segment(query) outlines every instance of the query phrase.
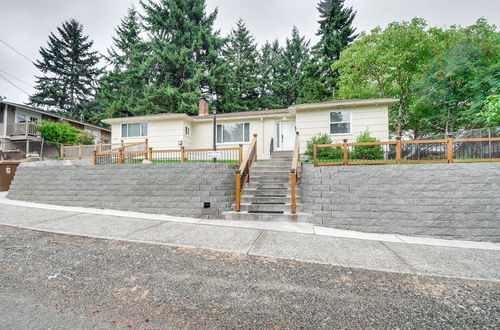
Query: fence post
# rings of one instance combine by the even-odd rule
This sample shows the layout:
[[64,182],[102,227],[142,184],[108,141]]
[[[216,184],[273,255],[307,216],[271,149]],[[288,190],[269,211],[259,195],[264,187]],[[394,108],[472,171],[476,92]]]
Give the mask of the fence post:
[[79,156],[78,154],[79,159],[82,159],[82,146],[83,145],[79,144]]
[[98,151],[94,150],[93,155],[93,165],[96,165],[97,163],[97,152]]
[[238,213],[240,210],[241,192],[241,173],[238,169],[236,172],[236,203],[235,208]]
[[343,159],[344,157],[343,162],[344,165],[348,165],[348,157],[349,149],[348,151],[347,141],[349,140],[345,139],[344,138],[343,143],[344,152]]
[[447,157],[448,163],[453,163],[453,136],[452,134],[448,134],[447,149]]
[[243,145],[241,144],[239,144],[239,165],[241,166],[242,161],[243,157]]
[[61,145],[60,150],[61,159],[64,159],[64,147],[65,146]]
[[124,160],[123,149],[119,149],[119,157],[118,162],[119,164],[123,164],[124,162]]
[[183,163],[185,162],[185,147],[183,146],[181,146],[181,155],[180,162]]
[[148,149],[148,160],[151,162],[153,162],[153,150],[152,152],[153,148],[151,147],[149,148]]
[[401,136],[397,136],[396,139],[396,164],[400,164],[401,162]]
[[317,146],[315,143],[313,146],[313,156],[314,166],[316,167],[318,166],[317,153]]
[[149,149],[148,146],[149,148],[148,143],[148,138],[146,138],[145,141],[145,150],[148,150]]

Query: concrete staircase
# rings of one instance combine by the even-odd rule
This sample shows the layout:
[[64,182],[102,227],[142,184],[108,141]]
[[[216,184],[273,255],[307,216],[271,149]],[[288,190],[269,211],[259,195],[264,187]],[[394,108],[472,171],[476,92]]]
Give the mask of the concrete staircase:
[[291,200],[290,169],[293,153],[292,151],[279,151],[272,154],[271,160],[263,162],[258,162],[253,164],[251,172],[250,181],[244,188],[241,203],[241,212],[232,211],[223,213],[226,220],[282,221],[291,222],[311,222],[313,216],[299,211],[302,207],[299,188],[297,185],[297,213],[291,214]]

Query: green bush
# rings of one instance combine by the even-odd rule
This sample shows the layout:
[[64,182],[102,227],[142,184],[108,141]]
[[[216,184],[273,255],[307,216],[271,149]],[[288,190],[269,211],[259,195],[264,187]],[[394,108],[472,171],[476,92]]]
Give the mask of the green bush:
[[[317,158],[323,161],[328,160],[332,161],[339,160],[343,159],[343,151],[341,147],[331,147],[327,148],[317,148]],[[307,149],[304,155],[308,155],[312,159],[314,156],[314,144],[332,144],[331,138],[327,134],[323,134],[316,137],[311,138],[307,143]]]
[[80,131],[77,137],[77,140],[78,144],[86,145],[90,145],[94,144],[94,137],[90,132],[83,130],[84,131]]
[[41,134],[43,139],[48,142],[52,142],[58,144],[76,144],[78,141],[78,135],[80,131],[69,124],[64,122],[57,122],[41,121],[37,129]]
[[[372,146],[354,146],[352,154],[350,159],[363,160],[384,160],[384,153],[383,149],[381,145],[374,145]],[[371,137],[368,131],[366,131],[360,135],[359,135],[356,141],[357,143],[380,142],[377,138]]]

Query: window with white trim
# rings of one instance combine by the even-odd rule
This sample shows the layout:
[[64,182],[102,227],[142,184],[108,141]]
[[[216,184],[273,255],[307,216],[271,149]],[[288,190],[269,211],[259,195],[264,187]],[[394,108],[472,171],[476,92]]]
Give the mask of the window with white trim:
[[122,135],[121,133],[122,138],[133,137],[146,137],[148,134],[148,125],[147,121],[142,123],[132,123],[122,124]]
[[239,123],[235,124],[221,124],[217,125],[217,143],[241,143],[250,141],[250,127],[249,123]]
[[351,132],[351,111],[337,111],[333,112],[330,112],[330,134],[350,134]]

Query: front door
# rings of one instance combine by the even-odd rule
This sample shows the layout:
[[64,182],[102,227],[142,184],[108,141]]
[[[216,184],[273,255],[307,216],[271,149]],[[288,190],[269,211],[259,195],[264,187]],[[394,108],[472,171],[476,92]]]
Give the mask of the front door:
[[276,124],[276,151],[284,151],[293,150],[294,146],[295,136],[295,121],[277,121]]

